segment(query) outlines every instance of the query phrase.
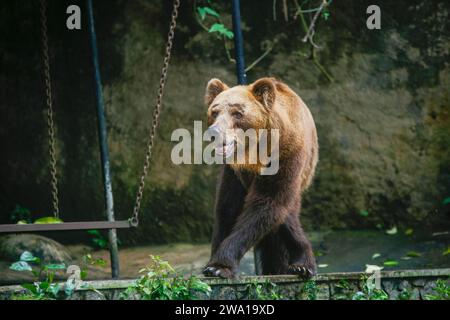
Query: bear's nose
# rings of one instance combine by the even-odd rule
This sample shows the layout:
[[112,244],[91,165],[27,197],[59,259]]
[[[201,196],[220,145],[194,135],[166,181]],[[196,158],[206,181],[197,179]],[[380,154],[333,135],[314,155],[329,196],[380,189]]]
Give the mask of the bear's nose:
[[217,125],[213,124],[207,129],[205,133],[208,138],[211,138],[215,140],[217,138],[219,138],[221,133],[220,129]]

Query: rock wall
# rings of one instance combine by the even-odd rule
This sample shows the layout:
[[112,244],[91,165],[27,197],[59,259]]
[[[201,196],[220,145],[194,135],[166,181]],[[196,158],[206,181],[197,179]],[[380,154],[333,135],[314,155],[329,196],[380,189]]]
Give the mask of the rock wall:
[[[209,284],[212,290],[210,296],[198,295],[198,299],[225,300],[256,300],[262,298],[255,295],[257,286],[259,291],[266,299],[301,300],[351,300],[357,292],[366,293],[366,299],[368,291],[364,289],[370,274],[360,273],[332,273],[318,275],[311,281],[306,282],[295,276],[271,276],[259,277],[253,276],[241,277],[236,280],[228,280],[217,278],[204,278],[203,281]],[[381,289],[388,295],[389,300],[424,300],[429,295],[438,295],[435,291],[437,279],[447,281],[450,274],[450,269],[430,269],[424,270],[382,271],[380,281]],[[73,293],[68,299],[75,300],[118,300],[124,290],[132,284],[134,280],[107,280],[103,281],[88,281],[78,290]],[[0,300],[10,299],[15,295],[22,293],[24,289],[19,286],[5,286],[0,288]]]
[[[371,31],[365,28],[367,1],[351,3],[332,2],[329,21],[319,20],[315,40],[321,48],[317,53],[318,60],[335,81],[330,82],[309,57],[311,48],[300,40],[305,35],[298,20],[284,21],[281,17],[274,22],[272,16],[272,1],[246,1],[242,3],[246,57],[249,63],[261,54],[266,40],[279,39],[270,54],[247,74],[251,81],[266,75],[279,77],[299,93],[310,108],[317,123],[320,146],[320,161],[314,185],[306,195],[303,207],[303,222],[308,229],[408,226],[441,226],[448,221],[449,209],[442,202],[450,193],[450,132],[449,1],[388,1],[382,4],[382,30]],[[176,166],[170,162],[171,132],[178,127],[192,128],[193,120],[204,120],[205,108],[202,103],[205,84],[212,76],[234,85],[234,65],[227,61],[222,42],[201,29],[192,12],[193,1],[183,1],[162,114],[142,209],[140,229],[121,233],[123,243],[186,241],[205,241],[210,237],[216,167],[197,165]],[[143,161],[146,138],[157,89],[171,2],[117,1],[95,2],[95,12],[107,115],[116,214],[117,218],[127,218],[131,212]],[[35,217],[50,215],[50,201],[38,11],[37,3],[9,1],[1,4],[0,106],[1,158],[0,222],[9,222],[9,214],[16,204],[30,208]],[[65,30],[66,7],[75,1],[49,1],[49,28],[57,133],[58,164],[61,211],[66,221],[99,219],[103,214],[102,193],[96,126],[93,74],[86,20],[81,31]],[[219,4],[217,8],[225,24],[230,25],[229,4]],[[368,217],[361,216],[360,211],[368,211]],[[78,3],[84,11],[84,1]]]

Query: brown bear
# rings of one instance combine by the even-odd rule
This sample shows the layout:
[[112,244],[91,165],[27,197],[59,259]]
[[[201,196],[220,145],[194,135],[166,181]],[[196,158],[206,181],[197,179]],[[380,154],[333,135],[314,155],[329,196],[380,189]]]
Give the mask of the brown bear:
[[218,79],[210,80],[206,89],[205,102],[208,107],[208,127],[223,135],[229,129],[279,129],[279,171],[273,175],[261,175],[259,169],[264,164],[224,164],[221,169],[217,189],[215,205],[215,220],[212,240],[211,259],[202,272],[207,276],[217,276],[225,278],[235,277],[240,260],[247,251],[254,246],[259,249],[262,274],[298,274],[308,278],[316,273],[316,264],[311,245],[302,228],[299,219],[301,204],[301,196],[311,183],[318,160],[318,142],[316,128],[312,115],[302,99],[285,84],[275,78],[262,78],[249,85],[241,85],[230,88]]

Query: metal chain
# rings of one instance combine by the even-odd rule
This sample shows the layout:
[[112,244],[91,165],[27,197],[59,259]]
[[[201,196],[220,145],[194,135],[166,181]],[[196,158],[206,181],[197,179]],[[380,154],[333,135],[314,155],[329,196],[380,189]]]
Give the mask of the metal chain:
[[154,108],[152,124],[150,131],[142,174],[140,178],[140,182],[132,217],[130,220],[131,225],[136,226],[138,225],[138,215],[139,213],[145,185],[145,179],[148,172],[154,142],[154,138],[158,124],[158,121],[161,109],[163,95],[167,77],[167,73],[170,59],[176,25],[176,20],[178,16],[178,11],[180,4],[180,0],[174,0],[170,26],[166,47],[165,54],[159,85],[158,94],[155,107]]
[[42,51],[44,67],[44,72],[46,91],[47,117],[48,134],[49,142],[49,147],[51,178],[53,212],[54,218],[59,218],[58,184],[57,176],[56,163],[55,140],[55,131],[53,117],[52,93],[48,47],[47,24],[47,14],[46,16],[47,5],[46,0],[41,0],[40,3],[41,25],[42,39]]

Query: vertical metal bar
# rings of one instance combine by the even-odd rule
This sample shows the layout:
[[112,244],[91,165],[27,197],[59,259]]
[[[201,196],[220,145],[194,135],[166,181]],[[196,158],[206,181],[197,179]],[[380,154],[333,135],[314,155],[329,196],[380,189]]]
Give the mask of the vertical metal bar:
[[[244,52],[242,31],[241,27],[240,6],[240,0],[232,0],[232,16],[234,39],[235,54],[236,66],[236,72],[237,76],[238,84],[243,85],[247,84],[247,77],[245,71],[245,67]],[[254,248],[254,256],[255,274],[258,275],[262,274],[261,261],[261,252],[256,245]]]
[[[112,187],[111,180],[109,154],[107,140],[107,133],[103,95],[99,65],[97,43],[94,22],[92,0],[87,0],[88,14],[90,37],[92,50],[93,62],[95,73],[95,78],[97,105],[98,133],[101,157],[103,181],[104,185],[104,195],[106,206],[106,213],[108,221],[115,221],[114,215]],[[111,263],[111,268],[112,278],[119,278],[119,261],[116,229],[110,229],[108,234]]]
[[243,39],[241,27],[240,8],[240,0],[232,0],[232,16],[234,39],[235,54],[236,66],[236,75],[237,73],[238,84],[243,85],[247,83],[247,80],[245,72],[244,50],[243,45]]

